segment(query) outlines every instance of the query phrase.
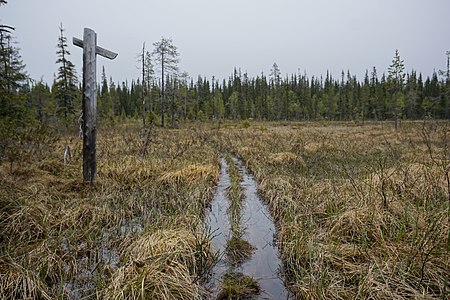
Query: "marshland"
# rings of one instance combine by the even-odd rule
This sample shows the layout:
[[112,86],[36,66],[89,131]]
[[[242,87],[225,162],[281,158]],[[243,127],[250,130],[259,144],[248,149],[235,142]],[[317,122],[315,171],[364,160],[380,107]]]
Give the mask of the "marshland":
[[250,1],[105,1],[53,1],[0,1],[0,299],[224,300],[365,299],[450,299],[450,53],[447,41],[449,1]]
[[[405,122],[396,131],[392,123],[372,123],[361,126],[350,123],[308,122],[230,122],[193,124],[174,129],[153,129],[150,143],[137,122],[101,128],[98,137],[98,179],[94,184],[84,183],[81,177],[81,143],[75,134],[51,140],[45,146],[33,144],[33,155],[24,154],[20,161],[1,165],[1,264],[0,294],[2,299],[24,298],[45,299],[201,299],[208,296],[207,275],[217,262],[219,254],[210,241],[215,237],[202,226],[217,187],[223,159],[233,166],[232,157],[239,158],[258,183],[258,193],[275,224],[274,242],[278,246],[281,263],[277,274],[293,299],[324,299],[372,298],[377,299],[442,298],[448,297],[449,186],[448,122]],[[230,199],[237,197],[237,206],[243,198],[238,183],[224,192]],[[61,155],[68,140],[72,151],[72,159],[64,164]],[[245,237],[245,228],[232,227],[229,239]],[[241,214],[229,209],[222,212],[229,218]],[[240,172],[228,170],[231,183]],[[257,290],[259,278],[249,276]],[[232,256],[231,260],[246,259],[239,250],[240,256]],[[147,152],[141,152],[147,142]],[[221,280],[229,281],[229,274]]]

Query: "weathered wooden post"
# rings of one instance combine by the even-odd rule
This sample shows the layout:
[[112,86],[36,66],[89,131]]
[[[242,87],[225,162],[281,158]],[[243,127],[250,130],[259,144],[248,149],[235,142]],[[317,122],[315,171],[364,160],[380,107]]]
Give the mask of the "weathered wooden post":
[[83,176],[85,181],[94,182],[96,178],[96,137],[97,115],[97,98],[96,88],[97,84],[96,79],[96,56],[97,54],[112,60],[117,57],[118,54],[97,46],[97,38],[96,34],[92,29],[84,28],[83,40],[73,37],[73,44],[79,47],[83,48],[83,92],[82,113],[83,119],[82,123],[83,139]]

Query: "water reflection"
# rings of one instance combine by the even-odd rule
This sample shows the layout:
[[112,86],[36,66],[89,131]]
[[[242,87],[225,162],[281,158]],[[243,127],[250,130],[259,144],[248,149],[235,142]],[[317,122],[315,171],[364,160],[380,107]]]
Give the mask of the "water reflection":
[[212,269],[210,279],[205,287],[211,291],[212,296],[217,295],[221,279],[224,274],[231,270],[245,274],[257,280],[261,288],[261,292],[256,299],[289,299],[288,292],[278,274],[282,264],[278,254],[278,249],[274,239],[276,234],[274,224],[266,207],[262,202],[257,192],[257,183],[253,176],[249,173],[241,161],[233,157],[233,162],[237,166],[242,178],[241,186],[245,195],[242,206],[240,227],[244,229],[242,238],[255,247],[252,256],[241,264],[233,267],[225,257],[226,244],[230,236],[230,225],[227,213],[230,203],[227,193],[230,181],[226,159],[221,158],[221,172],[217,189],[206,217],[205,224],[213,234],[212,243],[214,250],[219,252],[219,261]]

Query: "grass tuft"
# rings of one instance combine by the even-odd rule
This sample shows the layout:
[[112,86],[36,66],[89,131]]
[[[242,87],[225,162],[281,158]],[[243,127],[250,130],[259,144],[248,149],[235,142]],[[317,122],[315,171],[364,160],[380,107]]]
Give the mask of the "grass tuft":
[[226,253],[233,266],[242,264],[244,262],[252,256],[253,250],[255,250],[255,247],[245,240],[235,236],[233,236],[227,241],[226,248]]
[[215,179],[213,174],[215,173],[215,167],[211,165],[190,165],[180,170],[176,171],[166,172],[161,176],[160,181],[165,184],[176,184],[190,182],[196,182],[206,180],[211,180]]
[[224,275],[221,284],[221,291],[216,299],[221,300],[230,299],[228,300],[236,299],[234,300],[243,299],[254,299],[260,292],[260,288],[256,280],[251,277],[245,275],[241,273],[232,272]]
[[199,270],[198,269],[204,261],[212,259],[209,242],[203,236],[203,242],[199,243],[198,238],[192,232],[185,230],[158,230],[145,233],[125,249],[123,254],[124,260],[123,265],[113,275],[105,297],[109,299],[134,299],[138,298],[147,299],[200,299],[201,291],[201,286],[195,282],[195,276]]
[[278,153],[274,153],[269,155],[268,159],[270,164],[276,165],[281,164],[294,164],[303,165],[304,163],[303,158],[291,152],[280,152]]

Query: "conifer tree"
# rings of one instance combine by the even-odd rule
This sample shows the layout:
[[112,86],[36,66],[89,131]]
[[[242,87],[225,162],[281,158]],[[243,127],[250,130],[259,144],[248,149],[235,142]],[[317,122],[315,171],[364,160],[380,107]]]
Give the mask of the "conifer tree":
[[42,79],[40,81],[33,85],[30,92],[28,96],[29,100],[28,101],[33,110],[34,116],[39,123],[47,124],[51,121],[54,116],[54,112],[55,108],[53,99],[51,93],[50,89],[47,84],[44,83]]
[[370,78],[370,89],[369,106],[370,108],[368,112],[370,116],[376,120],[380,119],[380,108],[379,104],[377,91],[379,84],[378,78],[377,71],[375,66],[373,66]]
[[182,72],[182,73],[180,76],[180,95],[182,95],[183,101],[183,118],[186,122],[187,116],[187,111],[188,91],[188,78],[189,76],[187,72]]
[[403,86],[405,77],[404,70],[405,69],[403,60],[401,60],[398,49],[396,49],[394,57],[391,64],[388,69],[388,83],[391,96],[391,108],[394,116],[395,124],[395,129],[399,128],[398,127],[398,119],[399,111],[404,104],[403,99]]
[[24,129],[35,122],[30,110],[26,106],[26,95],[29,91],[26,86],[28,77],[18,49],[15,45],[10,33],[14,28],[6,25],[0,27],[0,164],[4,159],[8,159],[11,163],[19,158],[20,148],[24,141]]
[[6,121],[14,126],[22,126],[28,118],[25,108],[23,95],[19,94],[21,87],[25,84],[28,77],[22,60],[18,48],[14,46],[14,42],[9,32],[5,30],[0,30],[0,118],[2,121]]
[[67,39],[64,35],[64,30],[61,23],[59,28],[60,34],[58,38],[57,51],[57,57],[56,64],[59,64],[58,71],[54,87],[55,91],[54,92],[58,107],[57,111],[58,115],[63,117],[64,121],[67,126],[68,118],[75,113],[75,103],[78,96],[77,82],[78,82],[74,65],[68,58],[70,54],[67,43]]
[[444,95],[446,103],[446,118],[449,118],[450,116],[450,51],[446,51],[447,61],[446,80],[445,78],[444,89],[445,93]]
[[416,73],[413,69],[410,74],[407,75],[406,83],[406,87],[405,91],[406,95],[406,99],[405,108],[406,118],[411,119],[416,119],[417,117],[417,105],[418,101],[417,82],[417,78]]
[[20,87],[24,84],[27,77],[25,70],[24,72],[25,66],[22,60],[17,47],[14,47],[14,42],[9,32],[5,30],[0,30],[0,57],[1,61],[0,66],[0,88],[3,92],[10,93],[17,92]]
[[281,104],[280,95],[281,77],[281,73],[279,68],[275,61],[269,73],[271,85],[273,93],[272,94],[273,104],[276,111],[277,112],[272,112],[272,114],[275,118],[279,120],[281,117]]
[[442,77],[442,82],[441,87],[442,89],[441,94],[440,105],[442,110],[441,115],[442,118],[444,118],[448,119],[450,116],[450,51],[446,51],[446,70],[440,70],[439,73]]
[[117,90],[116,85],[113,81],[112,77],[110,77],[109,86],[109,91],[108,89],[110,102],[111,108],[112,116],[118,116],[120,112],[120,102]]
[[106,75],[105,69],[103,66],[102,71],[100,90],[99,88],[100,93],[98,96],[98,113],[100,117],[104,120],[112,121],[113,119],[112,118],[114,114],[114,110],[112,100],[110,93],[110,89],[108,86],[107,76]]
[[366,118],[369,114],[371,108],[370,107],[370,81],[369,79],[368,70],[366,70],[364,82],[361,88],[360,105],[360,107],[362,122],[364,124]]

